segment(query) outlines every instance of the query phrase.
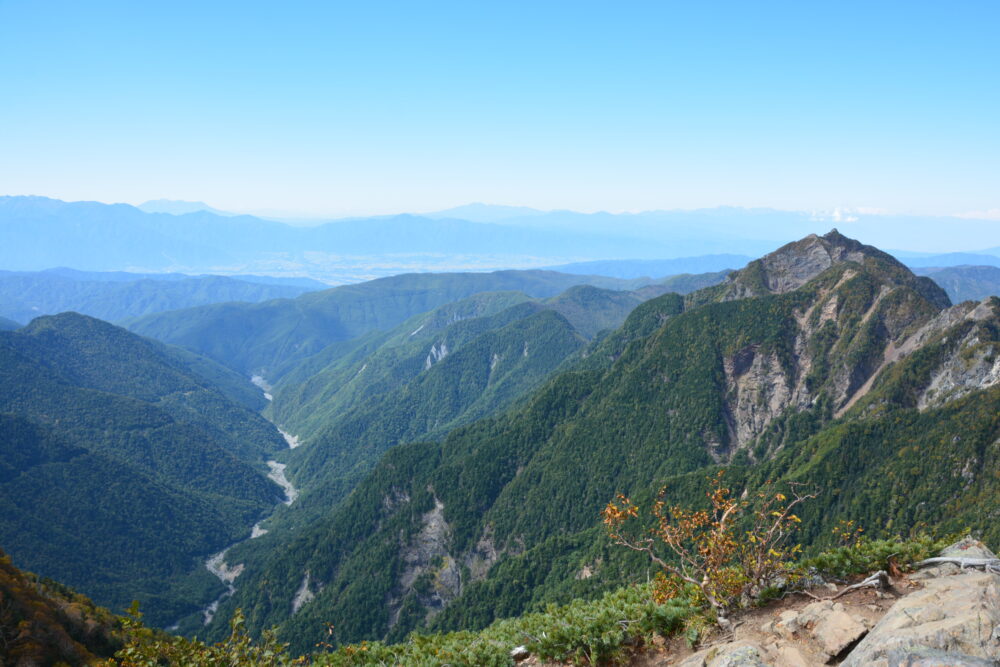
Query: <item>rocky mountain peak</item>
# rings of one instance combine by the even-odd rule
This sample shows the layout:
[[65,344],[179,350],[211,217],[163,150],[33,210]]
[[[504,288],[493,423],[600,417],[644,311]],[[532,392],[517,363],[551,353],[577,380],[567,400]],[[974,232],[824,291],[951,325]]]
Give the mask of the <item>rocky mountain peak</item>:
[[730,275],[717,294],[717,300],[725,301],[769,294],[781,294],[796,290],[834,266],[846,263],[854,263],[876,271],[889,282],[911,284],[927,298],[939,307],[947,307],[950,303],[943,291],[923,282],[901,263],[889,254],[843,235],[836,228],[824,235],[811,234],[797,241],[789,243],[751,263],[745,268]]
[[869,257],[901,265],[892,257],[873,247],[865,245],[856,240],[846,237],[834,229],[822,236],[812,234],[798,241],[790,243],[767,255],[758,260],[764,285],[770,293],[785,293],[798,288],[836,264],[848,262],[863,263]]

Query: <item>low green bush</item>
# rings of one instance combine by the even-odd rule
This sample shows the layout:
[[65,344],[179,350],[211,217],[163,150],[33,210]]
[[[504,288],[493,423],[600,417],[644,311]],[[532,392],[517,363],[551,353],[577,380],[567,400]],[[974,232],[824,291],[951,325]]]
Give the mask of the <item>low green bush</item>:
[[411,665],[422,667],[445,665],[461,665],[490,667],[514,665],[510,651],[521,644],[541,659],[582,665],[593,664],[611,664],[624,661],[630,653],[650,640],[654,634],[669,635],[680,631],[689,617],[702,611],[685,599],[674,599],[665,604],[655,603],[648,585],[621,588],[592,601],[577,600],[565,605],[550,605],[542,612],[496,622],[481,632],[456,632],[430,635],[412,634],[406,642],[394,645],[371,642],[342,647],[330,653],[315,657],[315,664],[334,667],[352,667],[366,665]]
[[866,574],[879,570],[889,570],[891,562],[904,571],[914,563],[934,555],[954,540],[953,538],[937,540],[924,532],[909,538],[871,539],[859,537],[854,543],[833,548],[803,561],[802,566],[823,575],[838,577]]

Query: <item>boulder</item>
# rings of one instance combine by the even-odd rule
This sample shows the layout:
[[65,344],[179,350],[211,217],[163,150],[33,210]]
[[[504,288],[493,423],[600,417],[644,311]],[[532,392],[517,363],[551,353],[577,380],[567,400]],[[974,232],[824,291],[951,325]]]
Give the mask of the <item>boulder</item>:
[[794,610],[787,610],[780,613],[779,619],[774,625],[774,631],[782,637],[788,640],[792,639],[800,627],[799,617],[799,613]]
[[828,656],[835,657],[840,655],[864,636],[869,629],[863,620],[856,618],[847,612],[843,604],[827,600],[810,603],[800,611],[788,610],[782,612],[778,621],[769,624],[761,631],[772,632],[789,641],[797,638],[811,637]]
[[[950,558],[994,559],[998,557],[981,542],[968,536],[945,548],[940,552],[939,556]],[[940,563],[923,568],[910,578],[917,580],[924,580],[942,576],[951,575],[962,571],[958,564],[950,563]]]
[[[924,572],[924,588],[899,599],[879,622],[842,663],[845,667],[909,665],[913,667],[1000,665],[1000,576],[992,573],[969,569],[952,568],[928,568],[938,573]],[[942,551],[943,557],[990,558],[994,555],[982,544],[968,538]]]
[[776,655],[775,663],[775,667],[810,667],[810,662],[806,659],[798,648],[788,645],[780,645],[772,652]]
[[891,651],[888,655],[888,664],[894,667],[997,667],[997,661],[990,659],[969,656],[957,653],[952,653],[927,649],[915,649],[910,651],[902,650]]
[[530,656],[530,652],[524,645],[513,648],[510,653],[512,659],[516,662],[520,662],[525,660]]
[[835,657],[840,655],[857,642],[869,631],[864,624],[847,613],[841,605],[835,605],[835,608],[822,615],[811,630],[811,636],[828,656]]
[[766,651],[758,645],[747,642],[733,642],[700,651],[681,662],[679,667],[770,667],[770,663],[765,662]]
[[939,555],[943,557],[970,558],[993,559],[998,558],[992,551],[981,542],[969,536],[943,549]]

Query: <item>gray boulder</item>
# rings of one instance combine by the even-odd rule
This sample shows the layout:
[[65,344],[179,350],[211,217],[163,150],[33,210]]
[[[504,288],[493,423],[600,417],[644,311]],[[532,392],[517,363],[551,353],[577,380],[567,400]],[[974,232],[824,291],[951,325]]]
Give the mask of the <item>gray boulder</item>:
[[[940,572],[923,580],[924,587],[899,599],[842,663],[846,667],[876,666],[881,667],[929,667],[951,665],[962,667],[976,667],[981,664],[1000,666],[1000,578],[997,574],[970,569],[961,570],[957,567],[937,568]],[[970,558],[989,558],[993,555],[985,546],[968,538],[942,551],[942,556]]]

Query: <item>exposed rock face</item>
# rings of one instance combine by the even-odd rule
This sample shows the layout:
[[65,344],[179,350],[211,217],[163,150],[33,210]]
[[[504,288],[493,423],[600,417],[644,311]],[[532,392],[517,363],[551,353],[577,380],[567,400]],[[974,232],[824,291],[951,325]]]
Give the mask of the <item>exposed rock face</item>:
[[810,635],[826,654],[832,658],[838,656],[859,640],[867,633],[868,629],[863,622],[847,613],[841,605],[827,601],[815,603],[806,608],[800,618],[811,614],[815,617],[815,621],[806,620],[806,626],[812,625]]
[[[915,406],[922,410],[956,400],[975,391],[1000,384],[1000,344],[996,332],[1000,322],[1000,299],[992,297],[980,303],[968,302],[938,311],[935,299],[926,299],[905,268],[897,267],[902,273],[883,284],[860,305],[855,291],[853,309],[842,313],[843,290],[859,273],[851,267],[844,270],[836,284],[819,288],[813,301],[795,314],[794,339],[790,354],[780,358],[777,352],[754,342],[722,359],[726,390],[724,411],[729,435],[722,441],[713,433],[705,434],[705,444],[715,461],[723,460],[758,437],[777,418],[788,411],[807,410],[824,391],[831,400],[838,418],[868,394],[885,370],[930,345],[943,344],[945,350]],[[787,265],[797,267],[795,275],[803,277],[809,273],[804,267],[819,268],[835,261],[841,258],[855,260],[869,256],[869,249],[849,240],[845,246],[830,243],[828,237],[811,237],[774,253],[786,257],[780,261],[769,256],[759,261],[775,269]],[[780,290],[797,282],[798,278],[773,283]],[[801,261],[791,259],[804,251]]]
[[[790,349],[779,354],[778,348],[753,342],[722,359],[726,388],[725,417],[729,435],[722,443],[716,434],[705,434],[705,443],[713,458],[720,461],[754,440],[777,418],[788,411],[808,409],[822,392],[829,396],[839,416],[867,394],[882,371],[947,327],[970,315],[969,303],[948,317],[938,315],[948,304],[947,295],[923,284],[909,270],[887,254],[838,234],[835,230],[824,236],[813,235],[785,246],[733,274],[711,298],[722,301],[794,291],[837,265],[844,265],[836,280],[818,285],[811,301],[794,314],[794,326],[787,333],[795,337]],[[975,368],[943,374],[940,385],[977,387],[995,378],[1000,383],[1000,362],[992,371],[993,357],[989,351],[982,351],[982,362]],[[911,335],[913,329],[935,319],[937,325],[919,336]],[[904,339],[909,336],[910,347],[904,346]],[[992,311],[979,316],[993,317]]]
[[993,341],[983,341],[981,329],[974,327],[962,340],[937,369],[931,381],[919,399],[918,408],[922,410],[939,405],[951,400],[955,400],[974,391],[993,386],[1000,382],[1000,346]]
[[425,360],[424,368],[426,370],[431,368],[433,364],[442,360],[450,353],[446,342],[442,342],[439,344],[437,343],[433,344]]
[[499,560],[500,554],[495,544],[492,526],[487,526],[474,548],[464,557],[464,565],[469,569],[470,583],[484,579],[493,565]]
[[[736,640],[700,651],[678,663],[683,667],[761,666],[778,667],[801,667],[839,663],[845,667],[1000,667],[1000,575],[949,565],[924,568],[911,579],[921,580],[925,586],[896,600],[879,620],[879,606],[855,602],[851,608],[833,600],[816,601],[800,609],[785,609],[778,618],[762,625],[758,634],[737,631]],[[980,542],[967,538],[942,551],[941,556],[953,558],[989,559],[996,557]],[[675,664],[666,657],[650,664]]]
[[[1000,664],[1000,575],[970,570],[961,571],[953,565],[953,573],[927,577],[924,581],[925,587],[900,599],[843,662],[846,667],[912,665],[959,665]],[[945,550],[942,555],[960,554],[966,557],[994,557],[985,547],[964,542]]]
[[[825,656],[827,660],[832,660],[842,655],[868,632],[870,625],[866,618],[851,614],[843,604],[829,600],[824,600],[809,604],[800,611],[788,610],[782,612],[778,621],[766,624],[761,630],[766,634],[773,634],[787,642],[813,642],[815,647],[814,651]],[[785,652],[791,655],[792,649],[801,656],[799,649],[788,644],[781,644],[776,649],[788,648]],[[769,653],[776,664],[781,662],[773,650]]]
[[419,578],[430,578],[428,590],[420,593],[420,601],[430,615],[437,613],[461,592],[461,581],[459,567],[449,553],[451,542],[451,529],[444,517],[444,504],[435,498],[435,507],[423,515],[421,529],[411,542],[403,547],[401,552],[405,566],[398,583],[399,594],[390,603],[390,626],[397,622],[402,602],[405,596],[415,589]]
[[292,604],[292,611],[293,615],[299,611],[304,606],[314,599],[315,595],[310,589],[310,573],[307,571],[304,576],[300,586],[295,595]]
[[762,262],[765,284],[771,293],[785,293],[798,288],[836,263],[847,261],[862,262],[866,256],[860,243],[846,243],[847,239],[834,230],[823,237],[812,235],[763,258]]
[[724,360],[724,370],[730,398],[727,403],[730,428],[737,447],[744,445],[762,432],[770,422],[782,412],[791,402],[792,390],[789,379],[783,370],[776,353],[761,354],[756,346],[750,346],[738,352],[732,358]]
[[864,245],[857,241],[843,236],[835,229],[824,236],[812,234],[800,240],[786,245],[756,261],[750,263],[747,268],[729,275],[725,284],[727,288],[724,299],[729,300],[757,296],[766,293],[778,294],[790,292],[802,286],[834,265],[847,262],[863,263],[869,256],[896,263],[893,258],[873,247]]

